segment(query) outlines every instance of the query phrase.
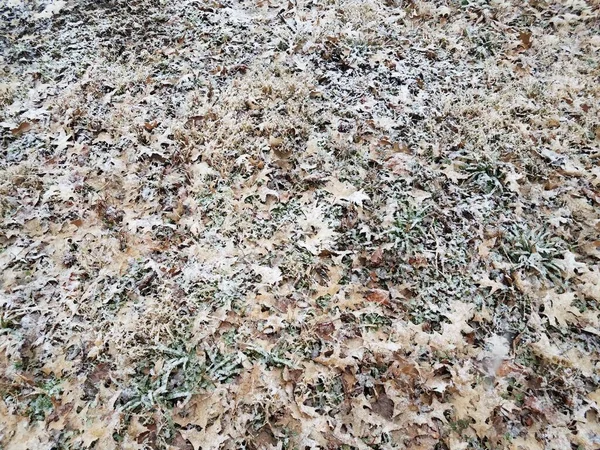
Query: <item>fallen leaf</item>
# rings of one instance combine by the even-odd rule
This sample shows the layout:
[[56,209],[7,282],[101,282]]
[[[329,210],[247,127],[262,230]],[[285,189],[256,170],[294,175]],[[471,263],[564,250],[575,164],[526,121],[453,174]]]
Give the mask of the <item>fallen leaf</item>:
[[522,43],[524,49],[528,49],[531,47],[532,43],[531,36],[532,38],[532,33],[530,32],[520,32],[519,34],[519,38]]
[[32,123],[28,122],[22,122],[15,128],[11,129],[11,133],[16,136],[17,136],[25,132],[30,130],[32,127]]
[[384,290],[376,289],[369,292],[366,296],[366,300],[370,302],[381,304],[388,306],[390,305],[389,297],[389,292]]
[[252,270],[261,277],[262,283],[267,284],[276,284],[282,280],[282,274],[281,270],[277,267],[272,267],[256,265],[252,265]]
[[382,264],[383,260],[383,251],[381,247],[378,247],[372,255],[371,254],[370,260],[373,266],[378,266]]
[[325,190],[333,195],[333,203],[340,203],[340,199],[362,206],[362,202],[371,198],[365,194],[363,190],[358,190],[353,186],[348,183],[333,179],[328,184],[325,188]]
[[490,279],[488,274],[486,272],[478,278],[480,279],[476,279],[476,283],[483,287],[491,289],[490,295],[492,295],[499,290],[504,290],[508,288],[505,285],[499,282]]
[[222,430],[221,420],[217,419],[214,423],[203,430],[199,432],[195,427],[188,430],[179,430],[184,439],[188,440],[192,445],[195,450],[218,450],[223,442],[229,439],[228,433]]

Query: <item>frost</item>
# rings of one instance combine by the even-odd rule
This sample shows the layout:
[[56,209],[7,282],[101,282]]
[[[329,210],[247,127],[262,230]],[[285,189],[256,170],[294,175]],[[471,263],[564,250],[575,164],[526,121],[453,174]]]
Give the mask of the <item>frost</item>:
[[294,448],[537,449],[598,448],[598,371],[600,367],[600,208],[598,50],[598,7],[582,0],[520,2],[488,1],[313,0],[99,1],[1,1],[0,110],[0,282],[1,448],[90,448],[275,449]]

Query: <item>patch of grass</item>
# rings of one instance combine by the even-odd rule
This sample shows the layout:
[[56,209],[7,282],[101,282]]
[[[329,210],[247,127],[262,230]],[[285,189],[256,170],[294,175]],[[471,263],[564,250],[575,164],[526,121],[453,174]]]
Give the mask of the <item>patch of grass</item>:
[[317,298],[316,301],[317,306],[322,309],[326,309],[329,305],[331,302],[331,295],[328,294]]
[[424,323],[428,323],[430,327],[433,324],[439,324],[440,318],[439,312],[428,309],[424,309],[422,305],[418,304],[413,304],[410,313],[411,322],[418,325]]
[[237,331],[234,329],[224,333],[222,336],[223,341],[227,346],[232,347],[236,344],[237,340]]
[[44,420],[47,414],[53,410],[54,406],[52,398],[57,396],[61,393],[60,381],[53,378],[45,381],[35,394],[36,394],[27,406],[27,411],[28,415],[32,421]]
[[220,185],[215,189],[207,188],[196,195],[199,210],[207,220],[207,226],[214,228],[219,228],[224,222],[233,197],[233,191],[225,185]]
[[240,373],[242,369],[242,365],[241,365],[243,358],[241,352],[225,354],[216,349],[211,349],[206,351],[207,365],[206,372],[210,379],[219,382],[227,382]]
[[518,270],[521,269],[527,272],[534,272],[541,276],[549,279],[560,284],[560,277],[561,269],[552,261],[562,256],[566,249],[566,245],[560,238],[553,236],[548,232],[540,228],[531,229],[521,225],[513,225],[508,229],[500,246],[502,251],[508,260],[514,264],[514,268]]
[[276,347],[270,351],[265,350],[256,345],[249,345],[245,351],[245,354],[252,360],[258,360],[263,362],[268,367],[282,367],[286,366],[292,368],[294,367],[294,363],[285,357],[285,349],[281,347]]
[[53,409],[53,405],[51,399],[48,395],[44,394],[39,394],[29,403],[28,408],[28,414],[31,420],[34,421],[44,420],[47,414]]
[[468,182],[486,194],[492,194],[498,191],[502,192],[504,188],[502,181],[504,175],[501,171],[499,166],[493,161],[487,159],[471,163],[463,169],[469,174]]
[[366,313],[361,315],[361,322],[364,326],[369,328],[378,329],[383,326],[388,326],[392,323],[391,319],[383,315],[376,313]]
[[393,227],[387,232],[395,247],[404,253],[408,253],[414,250],[424,239],[427,234],[430,225],[425,222],[428,217],[428,207],[417,207],[406,204],[400,211],[396,213]]
[[513,399],[518,406],[522,406],[523,405],[526,393],[523,389],[523,387],[518,381],[511,377],[508,381],[509,381],[506,392],[501,394],[502,397],[506,399]]
[[531,349],[527,348],[515,356],[515,362],[526,367],[533,369],[534,371],[539,369],[542,362],[540,358],[533,353]]
[[313,383],[309,383],[303,386],[299,384],[296,389],[299,389],[303,392],[308,391],[308,395],[304,401],[305,405],[316,409],[316,411],[323,414],[328,412],[329,410],[337,408],[342,402],[344,398],[344,389],[341,377],[337,377],[330,379],[320,377]]
[[152,373],[147,364],[138,368],[138,376],[132,380],[132,386],[124,390],[124,394],[121,398],[124,410],[131,412],[151,409],[158,405],[169,409],[177,400],[188,399],[199,390],[207,388],[210,384],[210,375],[215,373],[215,364],[208,366],[193,352],[187,352],[179,348],[173,348],[158,346],[158,355],[167,356],[158,373]]
[[284,426],[280,431],[278,438],[282,445],[282,450],[294,450],[299,447],[294,446],[293,443],[298,433],[291,429]]

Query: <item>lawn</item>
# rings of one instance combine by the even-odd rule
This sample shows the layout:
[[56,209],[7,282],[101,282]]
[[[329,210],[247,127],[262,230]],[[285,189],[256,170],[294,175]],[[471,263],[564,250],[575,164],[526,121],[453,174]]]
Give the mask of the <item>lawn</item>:
[[75,449],[249,449],[598,450],[600,442],[600,8],[599,0],[288,0],[0,0],[0,450]]

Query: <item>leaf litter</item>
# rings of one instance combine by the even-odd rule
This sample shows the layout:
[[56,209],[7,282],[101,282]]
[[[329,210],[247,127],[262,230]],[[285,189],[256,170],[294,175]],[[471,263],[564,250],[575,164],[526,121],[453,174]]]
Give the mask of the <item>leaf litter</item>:
[[0,446],[7,449],[223,448],[597,449],[600,445],[600,340],[600,238],[599,5],[596,0],[464,1],[222,1],[122,0],[90,1],[8,0],[1,4],[0,140],[1,400]]

